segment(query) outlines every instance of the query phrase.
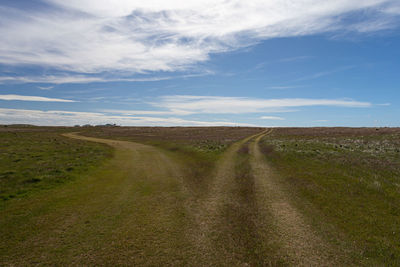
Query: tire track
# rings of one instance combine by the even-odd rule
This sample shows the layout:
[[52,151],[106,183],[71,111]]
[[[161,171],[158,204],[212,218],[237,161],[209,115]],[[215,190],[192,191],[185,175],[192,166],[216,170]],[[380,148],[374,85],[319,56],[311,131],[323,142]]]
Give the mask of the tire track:
[[232,238],[226,235],[226,230],[222,229],[228,225],[224,214],[229,206],[237,206],[238,199],[232,196],[232,191],[235,185],[235,159],[241,146],[262,133],[248,137],[230,146],[217,163],[207,194],[202,198],[192,200],[191,214],[194,214],[194,224],[198,226],[194,228],[190,235],[197,250],[199,251],[197,261],[198,265],[203,266],[207,266],[212,262],[222,266],[234,266],[247,265],[242,261],[240,256],[228,246],[223,245],[232,241]]
[[[321,266],[335,265],[330,247],[321,240],[299,211],[290,203],[290,197],[268,165],[259,148],[260,139],[273,131],[269,130],[244,139],[230,146],[218,161],[205,194],[190,194],[185,185],[185,175],[180,164],[157,148],[137,143],[87,137],[74,134],[64,134],[68,137],[103,143],[113,146],[117,152],[115,159],[110,163],[112,168],[99,177],[93,177],[87,183],[66,185],[67,191],[60,191],[60,195],[46,196],[44,200],[49,203],[70,198],[70,206],[62,206],[52,213],[42,215],[33,219],[48,224],[51,230],[52,238],[47,237],[50,229],[33,234],[23,245],[30,247],[32,242],[38,245],[34,252],[19,252],[19,261],[13,261],[17,265],[28,265],[38,256],[42,257],[44,263],[52,264],[52,254],[58,246],[67,246],[66,254],[73,260],[62,264],[84,265],[107,264],[123,265],[128,263],[136,265],[245,266],[274,266],[278,265]],[[38,200],[35,209],[39,209],[42,202]],[[90,247],[94,243],[98,245],[96,249]],[[49,241],[55,246],[51,248]]]
[[281,256],[285,258],[290,265],[303,266],[330,266],[335,265],[335,261],[330,255],[334,254],[331,249],[313,230],[311,226],[307,224],[301,213],[291,204],[289,195],[284,189],[267,163],[259,148],[259,142],[264,135],[260,135],[252,142],[250,151],[251,157],[251,165],[254,177],[258,206],[261,207],[260,211],[265,216],[272,215],[273,222],[273,226],[276,230],[274,237],[278,240],[281,246]]

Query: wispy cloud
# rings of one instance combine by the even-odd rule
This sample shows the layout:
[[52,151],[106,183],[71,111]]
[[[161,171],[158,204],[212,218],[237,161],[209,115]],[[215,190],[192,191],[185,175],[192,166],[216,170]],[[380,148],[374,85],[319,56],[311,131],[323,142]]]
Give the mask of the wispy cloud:
[[[270,99],[239,97],[205,96],[177,95],[171,96],[163,96],[150,101],[145,101],[149,106],[147,110],[128,110],[106,109],[98,111],[111,114],[115,114],[127,116],[150,115],[169,116],[186,116],[196,114],[239,114],[262,113],[272,113],[295,112],[298,108],[316,106],[330,106],[348,108],[366,108],[374,106],[370,103],[346,99],[317,99],[295,98]],[[283,118],[275,116],[262,116],[261,119],[271,119],[282,120]]]
[[345,71],[355,68],[357,66],[344,66],[331,70],[323,71],[311,74],[311,75],[304,76],[295,80],[296,81],[301,81],[317,79],[321,77],[322,77]]
[[261,116],[260,119],[267,120],[285,120],[285,118],[274,116]]
[[[84,83],[103,82],[150,82],[167,80],[188,78],[205,76],[213,73],[210,71],[204,71],[200,73],[184,74],[185,75],[166,76],[153,76],[132,78],[118,77],[118,75],[110,77],[104,77],[92,74],[93,75],[57,75],[35,76],[0,76],[0,83],[41,83],[59,84],[74,83],[79,83],[86,84]],[[47,87],[37,87],[40,89],[45,90],[49,90],[55,87],[52,86]],[[48,88],[50,89],[43,89]]]
[[[119,77],[118,71],[145,74],[149,72],[171,72],[187,70],[197,63],[207,61],[210,54],[234,50],[255,44],[262,40],[279,37],[302,36],[327,32],[370,32],[395,27],[400,4],[399,0],[375,0],[351,1],[345,0],[327,1],[323,0],[273,1],[258,0],[244,1],[207,0],[191,1],[176,0],[172,1],[80,0],[45,0],[50,6],[45,10],[13,9],[0,6],[0,35],[8,37],[0,39],[0,60],[2,64],[40,66],[78,73],[97,73],[110,72]],[[57,78],[48,77],[42,78],[52,83],[102,81],[102,78],[78,77]],[[20,78],[20,82],[40,82],[31,78]],[[357,16],[356,13],[367,10],[371,16]]]
[[[96,124],[115,123],[123,125],[164,126],[251,126],[252,124],[230,121],[209,119],[209,121],[197,120],[192,119],[189,115],[198,114],[241,114],[262,113],[285,112],[294,112],[293,108],[309,107],[314,106],[326,106],[342,108],[366,108],[374,106],[370,103],[346,99],[314,99],[298,98],[290,99],[286,98],[282,99],[269,99],[238,97],[206,96],[178,95],[158,97],[152,101],[146,101],[140,105],[147,104],[147,110],[124,110],[110,109],[100,110],[96,112],[82,112],[51,110],[50,111],[0,108],[0,123],[28,123],[40,125],[55,125]],[[32,96],[8,95],[0,95],[1,100],[47,101],[66,102],[73,102],[73,100],[51,98]],[[263,116],[257,117],[262,120],[284,120],[284,117],[274,116]]]
[[97,112],[77,112],[52,110],[48,111],[20,109],[10,109],[0,108],[0,124],[24,124],[64,126],[80,125],[85,124],[97,125],[111,123],[128,126],[255,126],[250,124],[221,121],[207,121],[189,120],[173,117],[169,117],[165,118],[161,117],[131,116],[118,116]]
[[179,110],[173,110],[175,111],[170,110],[166,111],[152,110],[126,110],[104,109],[106,110],[101,110],[101,112],[124,115],[130,116],[135,115],[189,115],[193,114],[193,113],[189,111]]
[[163,109],[170,112],[193,114],[234,114],[267,112],[267,113],[288,111],[288,109],[294,108],[316,106],[328,106],[360,108],[371,107],[372,103],[352,100],[330,99],[318,99],[296,98],[270,99],[239,97],[205,96],[173,95],[175,96],[162,96],[158,101],[150,102],[148,103],[159,109]]
[[30,101],[49,102],[75,102],[77,101],[64,99],[52,98],[36,96],[31,96],[17,95],[9,94],[7,95],[0,95],[0,100],[5,100],[12,101],[10,100],[25,101]]

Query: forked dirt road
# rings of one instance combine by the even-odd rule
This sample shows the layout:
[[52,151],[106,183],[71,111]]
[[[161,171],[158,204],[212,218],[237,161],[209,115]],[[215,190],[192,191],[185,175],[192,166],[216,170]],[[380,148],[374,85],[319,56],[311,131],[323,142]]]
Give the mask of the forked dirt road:
[[86,177],[41,194],[20,201],[11,207],[0,211],[2,229],[9,229],[0,233],[9,236],[8,255],[1,259],[0,265],[124,265],[147,266],[274,266],[278,265],[329,266],[335,263],[330,256],[330,249],[318,236],[306,222],[302,215],[291,203],[288,193],[284,190],[259,149],[259,141],[270,131],[266,131],[233,144],[219,159],[205,194],[190,194],[185,186],[184,167],[160,149],[137,143],[87,137],[71,133],[67,137],[107,144],[115,148],[113,159]]

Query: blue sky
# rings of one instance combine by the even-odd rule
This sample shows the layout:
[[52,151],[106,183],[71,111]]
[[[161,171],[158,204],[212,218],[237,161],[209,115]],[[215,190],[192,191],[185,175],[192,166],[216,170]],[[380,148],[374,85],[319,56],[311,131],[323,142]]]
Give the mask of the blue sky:
[[400,2],[396,0],[348,0],[324,1],[320,0],[276,1],[255,0],[249,1],[191,1],[175,0],[171,1],[51,0],[19,1],[3,0],[0,4],[0,105],[0,124],[25,123],[40,125],[61,125],[117,123],[123,125],[166,126],[212,126],[216,125],[239,126],[400,126]]

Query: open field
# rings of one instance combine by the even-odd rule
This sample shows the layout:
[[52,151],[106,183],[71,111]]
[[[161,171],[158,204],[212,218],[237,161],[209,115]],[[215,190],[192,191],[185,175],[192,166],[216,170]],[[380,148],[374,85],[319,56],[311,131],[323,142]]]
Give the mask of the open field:
[[[6,196],[0,207],[0,265],[11,266],[38,265],[123,265],[156,266],[170,265],[209,266],[304,266],[399,265],[399,225],[400,129],[294,128],[266,129],[261,128],[189,127],[158,128],[154,127],[91,127],[57,128],[33,127],[5,127],[0,130],[3,173],[14,171],[12,176],[1,176],[2,190]],[[36,182],[28,183],[24,182],[35,177],[45,177]]]
[[262,132],[264,128],[244,127],[83,127],[77,129],[82,135],[94,137],[137,142],[161,148],[170,156],[179,161],[186,174],[185,179],[187,189],[194,195],[201,195],[207,192],[212,176],[211,172],[215,169],[215,165],[219,158],[230,145],[246,137]]
[[175,145],[176,149],[180,148],[184,145],[198,151],[205,152],[220,152],[227,148],[229,145],[251,135],[261,132],[264,128],[246,127],[89,127],[85,128],[77,129],[85,135],[102,138],[106,138],[145,143],[167,147],[170,149]]
[[346,249],[352,252],[352,257],[366,264],[374,264],[400,265],[400,231],[400,128],[362,128],[358,129],[342,128],[284,128],[274,130],[273,134],[264,138],[261,147],[269,162],[281,177],[282,181],[297,201],[298,206],[327,239],[340,244]]

